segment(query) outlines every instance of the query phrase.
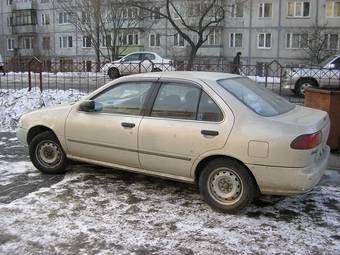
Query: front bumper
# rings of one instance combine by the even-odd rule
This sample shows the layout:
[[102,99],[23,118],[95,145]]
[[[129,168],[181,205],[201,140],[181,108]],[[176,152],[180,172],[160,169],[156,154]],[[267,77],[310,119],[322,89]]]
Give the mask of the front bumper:
[[310,190],[317,185],[321,178],[324,172],[327,167],[330,150],[329,146],[326,146],[325,150],[321,158],[316,162],[311,165],[301,168],[297,168],[277,167],[271,166],[249,165],[248,166],[255,178],[259,187],[261,193],[269,195],[290,195],[295,194],[304,193]]

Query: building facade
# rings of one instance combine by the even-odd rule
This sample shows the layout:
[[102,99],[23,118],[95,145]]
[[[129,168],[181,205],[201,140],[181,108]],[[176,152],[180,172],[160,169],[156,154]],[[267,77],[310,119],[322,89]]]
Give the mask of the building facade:
[[[218,27],[210,34],[208,39],[197,53],[197,58],[206,61],[231,60],[238,51],[242,52],[242,62],[248,64],[268,63],[275,60],[284,65],[291,64],[307,63],[309,61],[306,51],[308,39],[313,34],[318,35],[323,40],[321,49],[327,49],[333,52],[340,52],[340,0],[315,0],[305,1],[283,0],[264,0],[226,1],[220,0],[226,11],[226,17]],[[95,54],[90,39],[71,23],[69,14],[55,5],[54,0],[0,0],[0,52],[4,59],[8,61],[14,58],[29,58],[35,56],[46,61],[52,61],[57,60],[64,65],[72,65],[72,61],[96,61]],[[156,15],[151,15],[139,21],[137,26],[132,29],[128,28],[119,39],[124,46],[123,54],[139,50],[158,52],[162,56],[180,61],[187,59],[191,48],[174,30],[169,22]],[[195,10],[202,8],[202,1],[191,0],[188,4],[183,10],[186,16],[193,16],[194,23]],[[123,17],[127,20],[135,17],[141,10],[127,9]],[[154,0],[142,1],[147,6],[161,9],[160,1]],[[102,41],[101,46],[104,53],[107,42]]]

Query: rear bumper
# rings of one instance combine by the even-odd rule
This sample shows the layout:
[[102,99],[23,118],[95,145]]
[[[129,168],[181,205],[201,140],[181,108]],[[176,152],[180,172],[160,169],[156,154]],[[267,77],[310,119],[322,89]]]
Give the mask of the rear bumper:
[[317,185],[321,178],[324,172],[327,167],[330,150],[329,146],[326,146],[325,150],[322,156],[318,161],[311,165],[307,166],[303,168],[298,168],[276,167],[270,166],[248,165],[256,180],[260,190],[261,194],[276,195],[290,195],[295,194],[304,193],[310,190]]

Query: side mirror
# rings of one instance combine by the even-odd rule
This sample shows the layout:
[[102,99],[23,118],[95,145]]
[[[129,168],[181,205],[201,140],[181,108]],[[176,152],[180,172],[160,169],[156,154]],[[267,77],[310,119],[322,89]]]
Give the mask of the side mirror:
[[81,111],[88,112],[94,112],[95,110],[95,102],[92,100],[87,100],[82,102],[81,102],[78,109]]
[[125,62],[124,58],[123,58],[119,60],[121,64],[122,63]]
[[330,64],[329,67],[329,69],[335,69],[335,64]]

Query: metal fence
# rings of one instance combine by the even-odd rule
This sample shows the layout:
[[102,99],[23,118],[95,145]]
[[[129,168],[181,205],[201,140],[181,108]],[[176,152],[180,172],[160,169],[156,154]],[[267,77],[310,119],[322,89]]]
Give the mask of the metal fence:
[[[88,93],[102,86],[112,80],[109,75],[111,65],[107,63],[96,63],[89,61],[77,61],[61,59],[53,62],[49,60],[42,61],[34,57],[28,61],[18,60],[14,60],[5,64],[4,68],[6,72],[6,76],[0,76],[0,89],[40,89],[73,90]],[[296,84],[302,84],[301,78],[306,84],[308,80],[313,85],[319,85],[331,87],[338,85],[340,88],[340,70],[335,70],[315,68],[308,68],[284,67],[275,60],[270,63],[253,65],[242,65],[237,68],[240,75],[247,76],[256,81],[260,85],[282,96],[295,103],[303,103],[303,99],[295,95],[293,89]],[[114,66],[122,74],[127,74],[158,71],[186,70],[187,61],[176,61],[173,63],[155,63],[150,60],[144,60],[136,63],[119,63]],[[207,59],[194,62],[191,70],[196,71],[221,72],[229,73],[235,70],[235,66],[231,63],[223,60],[212,62]],[[289,84],[295,85],[289,89]]]

